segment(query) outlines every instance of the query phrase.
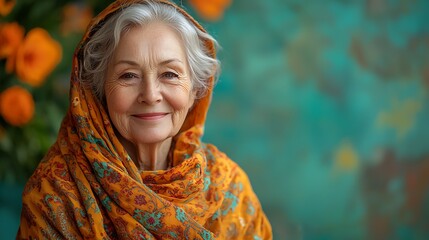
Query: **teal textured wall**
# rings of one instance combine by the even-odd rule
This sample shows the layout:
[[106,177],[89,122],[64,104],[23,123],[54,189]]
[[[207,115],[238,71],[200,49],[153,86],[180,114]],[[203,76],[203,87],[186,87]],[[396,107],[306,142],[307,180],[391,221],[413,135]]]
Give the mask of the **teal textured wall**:
[[219,22],[205,24],[223,46],[220,56],[223,66],[223,71],[216,89],[206,128],[205,140],[214,143],[246,170],[273,226],[275,239],[284,239],[288,236],[309,239],[429,239],[429,17],[429,1],[376,0],[282,1],[235,0]]
[[[215,144],[246,170],[272,224],[275,239],[412,239],[429,239],[429,20],[429,0],[327,0],[323,1],[295,0],[233,0],[222,19],[214,23],[206,22],[202,23],[218,40],[223,49],[219,55],[222,62],[222,74],[216,88],[208,118],[204,140]],[[14,237],[19,219],[21,186],[12,188],[8,185],[2,185],[0,229],[6,239]]]

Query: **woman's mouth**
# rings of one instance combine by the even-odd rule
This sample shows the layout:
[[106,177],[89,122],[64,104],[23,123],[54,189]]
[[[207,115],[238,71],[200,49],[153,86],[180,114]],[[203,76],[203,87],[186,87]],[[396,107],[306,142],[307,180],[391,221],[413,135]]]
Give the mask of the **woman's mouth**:
[[149,113],[137,114],[133,115],[133,116],[143,120],[157,120],[162,118],[169,114],[170,113],[164,112],[152,112],[154,113]]

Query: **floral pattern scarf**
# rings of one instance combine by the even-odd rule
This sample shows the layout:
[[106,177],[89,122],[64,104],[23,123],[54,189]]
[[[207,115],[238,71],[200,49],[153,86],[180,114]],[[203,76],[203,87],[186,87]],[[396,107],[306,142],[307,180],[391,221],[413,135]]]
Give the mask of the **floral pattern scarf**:
[[[211,97],[211,89],[207,96],[197,101],[195,106],[189,113],[181,130],[174,140],[174,147],[171,151],[172,166],[169,170],[146,171],[140,172],[116,136],[106,111],[89,89],[81,86],[78,75],[81,48],[108,15],[120,9],[142,1],[128,1],[114,2],[93,20],[75,54],[71,79],[70,98],[70,106],[62,123],[57,140],[37,168],[24,189],[21,221],[17,239],[206,239],[271,239],[271,227],[265,215],[245,173],[223,153],[213,145],[202,143],[203,126]],[[160,2],[174,6],[194,24],[204,31],[199,24],[180,8],[166,1]],[[215,52],[212,41],[204,43],[214,56]]]

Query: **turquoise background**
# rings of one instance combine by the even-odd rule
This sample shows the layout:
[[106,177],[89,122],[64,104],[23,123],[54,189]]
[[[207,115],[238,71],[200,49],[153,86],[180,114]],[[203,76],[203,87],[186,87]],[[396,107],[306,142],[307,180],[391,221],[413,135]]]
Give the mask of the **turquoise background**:
[[209,30],[219,41],[223,48],[220,54],[223,71],[215,92],[207,123],[205,140],[214,143],[246,170],[272,224],[275,239],[297,238],[310,239],[429,239],[429,100],[428,96],[429,78],[429,1],[374,0],[362,1],[340,0],[318,1],[277,1],[235,0],[226,12],[224,18],[214,24],[207,24]]
[[[327,0],[323,1],[295,0],[233,0],[231,6],[225,10],[224,17],[214,23],[205,21],[183,0],[185,6],[218,40],[222,48],[219,54],[222,64],[222,74],[214,92],[212,105],[208,117],[204,141],[215,144],[245,169],[273,227],[274,239],[429,239],[429,11],[429,0]],[[21,186],[2,183],[0,195],[0,231],[6,240],[14,238],[19,221]]]

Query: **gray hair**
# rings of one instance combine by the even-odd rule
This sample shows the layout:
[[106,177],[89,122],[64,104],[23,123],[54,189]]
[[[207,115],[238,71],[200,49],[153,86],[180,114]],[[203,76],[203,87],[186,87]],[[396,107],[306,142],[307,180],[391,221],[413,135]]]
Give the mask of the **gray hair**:
[[83,51],[83,61],[80,65],[79,75],[81,80],[85,86],[89,86],[102,102],[104,98],[104,91],[105,73],[109,62],[120,40],[122,34],[135,26],[143,26],[154,21],[159,21],[168,25],[178,32],[184,42],[192,83],[193,89],[196,93],[196,98],[201,98],[206,94],[209,87],[209,77],[214,76],[217,78],[219,71],[220,63],[217,59],[213,57],[203,42],[208,40],[213,42],[217,46],[216,40],[210,35],[200,30],[183,15],[172,6],[166,4],[148,1],[146,3],[140,4],[135,4],[120,10],[109,18],[94,34],[84,46]]

